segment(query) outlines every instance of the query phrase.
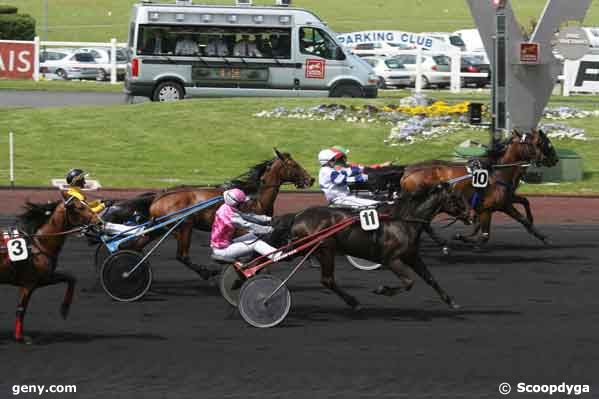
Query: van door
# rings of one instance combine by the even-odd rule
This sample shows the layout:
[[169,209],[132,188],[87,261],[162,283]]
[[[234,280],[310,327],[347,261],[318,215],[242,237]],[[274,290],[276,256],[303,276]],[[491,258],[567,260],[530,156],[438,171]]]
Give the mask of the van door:
[[350,68],[346,56],[343,51],[327,33],[323,30],[318,28],[307,26],[303,26],[298,28],[295,32],[294,47],[294,57],[297,67],[295,70],[295,82],[299,96],[328,95],[328,88],[331,82],[341,75],[346,75],[350,73]]

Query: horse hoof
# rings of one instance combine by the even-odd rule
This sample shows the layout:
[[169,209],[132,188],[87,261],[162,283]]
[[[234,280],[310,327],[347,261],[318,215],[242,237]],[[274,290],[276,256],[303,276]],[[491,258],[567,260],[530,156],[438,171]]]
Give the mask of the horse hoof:
[[33,344],[33,341],[31,337],[27,336],[22,336],[18,338],[16,336],[14,339],[16,343],[24,345],[29,345]]
[[380,286],[376,288],[376,289],[372,291],[375,294],[380,295],[384,295],[385,292],[387,287],[380,285]]
[[444,256],[448,256],[450,255],[450,251],[449,247],[446,246],[442,248],[442,255]]
[[457,310],[461,309],[461,306],[458,304],[452,301],[449,305],[450,309],[455,310]]
[[462,234],[458,233],[457,232],[454,236],[454,239],[458,241],[463,241],[463,238]]
[[354,312],[358,312],[362,311],[363,308],[362,307],[360,304],[355,304],[357,305],[352,306],[352,311]]

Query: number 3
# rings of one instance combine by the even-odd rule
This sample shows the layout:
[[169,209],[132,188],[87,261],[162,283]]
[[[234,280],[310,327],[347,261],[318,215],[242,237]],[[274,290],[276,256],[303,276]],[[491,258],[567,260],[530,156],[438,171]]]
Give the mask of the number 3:
[[14,262],[24,260],[28,258],[27,248],[25,240],[21,238],[17,238],[19,239],[14,239],[7,242],[8,252],[10,260]]

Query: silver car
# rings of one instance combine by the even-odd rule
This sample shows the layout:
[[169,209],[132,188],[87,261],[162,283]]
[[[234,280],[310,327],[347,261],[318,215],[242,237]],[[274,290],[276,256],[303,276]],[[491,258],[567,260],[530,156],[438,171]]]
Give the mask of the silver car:
[[50,50],[45,50],[40,53],[40,73],[47,74],[53,74],[63,79],[96,79],[98,72],[98,66],[93,56],[88,53],[78,52],[68,49],[54,49]]
[[388,88],[389,86],[398,87],[405,87],[411,85],[412,79],[409,72],[402,63],[401,64],[397,58],[387,57],[365,57],[362,59],[369,64],[377,75],[379,80],[378,87],[382,89]]
[[[422,57],[422,86],[425,88],[429,88],[433,85],[435,85],[439,88],[445,88],[450,86],[451,80],[451,75],[440,75],[434,74],[440,72],[450,72],[450,58],[443,55],[428,55],[424,54]],[[416,60],[417,56],[414,54],[405,54],[394,57],[400,64],[404,65],[407,70],[411,72],[412,80],[414,84],[416,77]]]

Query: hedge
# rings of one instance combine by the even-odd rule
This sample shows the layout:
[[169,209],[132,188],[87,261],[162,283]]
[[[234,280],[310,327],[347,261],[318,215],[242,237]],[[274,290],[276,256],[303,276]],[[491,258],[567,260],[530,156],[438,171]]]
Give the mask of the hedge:
[[1,5],[0,3],[0,14],[17,14],[18,10],[18,8],[13,6],[7,5]]
[[0,14],[0,40],[33,40],[35,36],[35,20],[27,14],[13,15]]

